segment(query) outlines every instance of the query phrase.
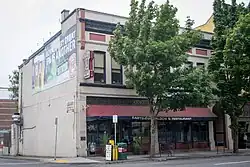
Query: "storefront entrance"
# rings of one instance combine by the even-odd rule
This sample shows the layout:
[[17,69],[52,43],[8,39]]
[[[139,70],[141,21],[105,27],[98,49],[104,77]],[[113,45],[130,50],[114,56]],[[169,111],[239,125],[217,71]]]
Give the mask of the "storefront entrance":
[[158,123],[158,131],[159,143],[166,145],[172,144],[170,145],[174,146],[174,149],[182,150],[197,149],[209,149],[209,137],[208,122],[206,121],[195,122],[191,121],[176,122],[164,122],[162,121]]
[[[123,142],[127,143],[129,152],[136,154],[145,154],[149,153],[150,147],[150,112],[147,99],[140,99],[136,98],[132,99],[125,98],[103,97],[87,97],[87,101],[88,109],[86,114],[87,118],[87,142],[89,147],[93,148],[95,145],[95,154],[104,154],[104,148],[109,139],[114,139],[114,126],[112,122],[112,115],[118,115],[117,136],[117,142]],[[198,149],[209,149],[209,138],[208,121],[212,121],[216,116],[207,108],[194,108],[188,107],[181,111],[176,112],[170,111],[165,111],[161,112],[157,115],[158,125],[158,140],[161,145],[168,147],[169,144],[173,145],[173,149],[181,150]]]
[[[163,147],[167,147],[171,144],[173,147],[173,149],[180,150],[201,149],[204,150],[209,149],[209,139],[208,121],[196,121],[198,122],[190,121],[158,121],[158,141]],[[120,118],[117,127],[117,141],[127,143],[128,147],[128,152],[135,154],[145,154],[149,153],[150,147],[150,121],[142,121],[125,118],[124,119]],[[114,127],[112,123],[112,117],[108,118],[89,118],[87,123],[88,129],[87,128],[88,138],[88,143],[94,143],[96,147],[96,151],[95,154],[103,154],[104,148],[109,139],[114,139]]]

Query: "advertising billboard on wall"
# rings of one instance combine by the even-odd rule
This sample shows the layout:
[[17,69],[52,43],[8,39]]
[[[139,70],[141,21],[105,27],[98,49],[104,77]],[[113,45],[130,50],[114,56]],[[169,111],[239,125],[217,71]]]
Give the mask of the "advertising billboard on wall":
[[52,42],[45,46],[44,50],[33,59],[33,66],[32,87],[35,93],[49,88],[69,80],[76,76],[76,26],[72,26],[65,34],[61,35],[54,40]]

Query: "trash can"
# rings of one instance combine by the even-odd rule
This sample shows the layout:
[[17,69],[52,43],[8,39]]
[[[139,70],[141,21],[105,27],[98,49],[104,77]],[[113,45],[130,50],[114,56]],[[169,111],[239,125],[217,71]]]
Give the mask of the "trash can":
[[118,151],[118,160],[127,160],[127,143],[117,143]]

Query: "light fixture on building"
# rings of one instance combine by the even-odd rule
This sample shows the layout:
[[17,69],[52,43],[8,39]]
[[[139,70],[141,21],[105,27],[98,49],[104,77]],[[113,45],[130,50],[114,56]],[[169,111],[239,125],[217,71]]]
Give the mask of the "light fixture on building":
[[21,122],[21,117],[20,113],[14,113],[12,116],[12,122],[15,124],[21,124],[22,120]]

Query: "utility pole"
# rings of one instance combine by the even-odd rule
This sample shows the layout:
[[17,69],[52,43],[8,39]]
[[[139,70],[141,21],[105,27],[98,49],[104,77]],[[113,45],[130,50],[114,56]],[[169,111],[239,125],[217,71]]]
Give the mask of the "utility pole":
[[54,160],[56,160],[57,154],[57,140],[58,126],[58,119],[56,116],[55,121],[55,145],[54,156]]

